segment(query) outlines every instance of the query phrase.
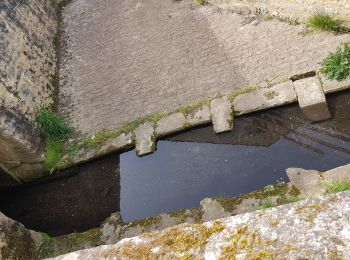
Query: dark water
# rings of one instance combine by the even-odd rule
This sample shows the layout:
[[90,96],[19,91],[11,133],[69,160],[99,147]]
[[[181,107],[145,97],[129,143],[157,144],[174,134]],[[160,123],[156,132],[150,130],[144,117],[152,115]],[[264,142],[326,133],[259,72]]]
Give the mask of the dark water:
[[77,231],[83,231],[97,226],[112,213],[121,210],[123,221],[128,221],[182,208],[196,207],[203,198],[211,196],[234,196],[256,190],[279,181],[286,181],[285,169],[289,167],[298,167],[323,171],[339,166],[350,163],[350,91],[327,97],[332,115],[332,119],[321,123],[311,124],[304,119],[299,109],[296,105],[281,108],[236,118],[234,131],[216,136],[211,125],[182,133],[158,142],[158,149],[154,154],[140,158],[135,155],[135,151],[126,152],[120,155],[116,154],[62,172],[58,172],[47,178],[22,187],[12,188],[0,193],[0,211],[24,224],[29,228],[55,235],[60,235]]
[[334,116],[332,120],[323,123],[311,124],[304,119],[296,106],[292,106],[236,119],[235,131],[215,136],[211,126],[186,132],[159,142],[157,152],[149,156],[138,158],[133,150],[120,155],[121,181],[121,212],[124,222],[182,208],[196,207],[203,198],[210,196],[235,196],[261,188],[266,185],[288,180],[285,172],[286,168],[295,167],[324,171],[350,162],[350,140],[349,121],[350,115],[349,94],[341,96],[337,95],[332,97],[331,108]]

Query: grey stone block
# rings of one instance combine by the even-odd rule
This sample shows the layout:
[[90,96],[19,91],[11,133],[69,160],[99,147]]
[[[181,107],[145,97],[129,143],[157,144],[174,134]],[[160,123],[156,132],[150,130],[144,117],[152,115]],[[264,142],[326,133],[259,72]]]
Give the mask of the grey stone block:
[[297,188],[303,196],[312,195],[316,193],[320,192],[321,184],[323,179],[319,172],[315,170],[306,170],[299,168],[287,168],[286,172],[291,184]]
[[173,114],[163,118],[157,122],[156,133],[157,136],[162,136],[174,133],[183,130],[185,127],[185,118],[183,114],[181,113],[176,113],[174,114]]
[[210,109],[208,105],[205,105],[193,111],[187,115],[186,119],[186,123],[192,126],[195,126],[203,124],[210,123],[211,122],[211,118]]
[[296,93],[297,93],[299,105],[304,115],[309,119],[313,121],[318,121],[325,120],[330,118],[330,113],[328,109],[327,101],[320,82],[319,78],[317,76],[308,78],[298,80],[293,83]]
[[155,150],[155,136],[153,124],[149,122],[150,123],[147,123],[143,124],[136,129],[134,130],[135,138],[136,154],[139,156],[143,156],[154,152]]
[[104,152],[112,151],[116,151],[124,149],[129,147],[133,144],[134,140],[134,136],[133,133],[123,133],[118,136],[108,141],[100,148],[99,153],[100,154]]
[[350,88],[350,80],[340,81],[328,80],[323,74],[319,73],[319,75],[322,85],[324,93],[326,93],[326,94],[335,92],[343,90]]
[[269,88],[262,88],[250,93],[245,93],[240,95],[235,98],[233,103],[234,105],[235,114],[239,115],[274,107],[294,102],[298,99],[294,89],[293,84],[290,80],[288,82],[277,84]]
[[328,171],[323,175],[326,182],[337,182],[345,180],[350,180],[350,164],[342,166],[341,166]]
[[211,116],[213,124],[214,130],[217,133],[221,133],[229,131],[231,131],[233,127],[233,113],[230,102],[226,96],[223,97],[214,99],[211,102]]

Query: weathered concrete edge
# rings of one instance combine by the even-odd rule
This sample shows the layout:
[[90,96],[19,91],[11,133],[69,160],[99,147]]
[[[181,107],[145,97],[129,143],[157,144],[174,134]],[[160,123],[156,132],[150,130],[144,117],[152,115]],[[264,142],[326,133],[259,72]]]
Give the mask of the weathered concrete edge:
[[[327,196],[315,197],[294,203],[289,204],[230,217],[223,218],[218,220],[207,222],[202,225],[183,224],[172,228],[178,229],[179,233],[184,234],[195,231],[199,228],[203,227],[213,227],[215,223],[220,224],[222,228],[214,234],[215,239],[210,235],[206,241],[207,245],[201,250],[191,252],[196,252],[194,256],[209,259],[217,259],[221,257],[225,258],[223,254],[228,246],[231,239],[241,230],[239,234],[244,235],[245,230],[250,231],[246,234],[253,234],[259,238],[258,241],[268,241],[267,243],[255,242],[248,242],[248,246],[243,252],[250,254],[257,252],[261,252],[261,246],[269,256],[276,255],[283,256],[289,259],[304,257],[312,255],[314,258],[317,251],[317,258],[324,259],[329,257],[328,250],[324,250],[324,246],[330,246],[330,248],[337,248],[345,256],[348,252],[346,245],[350,242],[348,234],[349,224],[346,220],[349,209],[345,206],[349,204],[350,196],[350,192],[341,192],[343,193],[334,194]],[[150,233],[129,239],[124,239],[114,245],[104,246],[78,251],[65,255],[60,256],[54,259],[87,259],[89,255],[98,258],[104,255],[108,252],[112,253],[110,257],[122,258],[127,256],[123,254],[123,250],[117,250],[121,247],[131,247],[135,249],[140,245],[148,244],[149,238],[153,238],[157,241],[161,242],[159,234],[163,234],[170,229],[166,229],[162,231]],[[153,248],[148,252],[161,252],[164,258],[173,256],[173,249],[157,243],[157,248],[166,250],[152,250]],[[277,239],[279,232],[285,232],[283,243],[279,243]],[[325,239],[325,244],[321,244],[315,243],[320,237]],[[339,228],[343,227],[340,232],[334,228],[333,224]],[[336,212],[336,218],[329,217],[334,212]],[[334,237],[340,238],[334,242],[331,242]],[[286,245],[290,245],[291,250],[286,250]],[[231,255],[235,255],[235,251],[232,252],[227,250]],[[295,217],[299,221],[292,221]],[[310,244],[308,239],[314,240]],[[314,248],[315,244],[320,248]],[[312,233],[315,235],[307,236]],[[339,247],[335,245],[344,245]],[[141,255],[144,251],[138,253]]]
[[[234,103],[236,98],[240,98],[248,93],[251,94],[257,93],[262,90],[266,89],[267,91],[277,85],[286,83],[285,79],[270,86],[247,86],[223,95],[218,95],[203,101],[180,108],[170,112],[161,113],[150,116],[144,119],[141,123],[152,122],[155,130],[154,142],[165,136],[188,129],[193,127],[210,123],[211,119],[206,115],[197,119],[194,124],[193,119],[193,114],[199,113],[199,111],[208,109],[211,101],[219,97],[223,97],[228,98],[232,106],[234,115],[232,116],[241,116],[247,114],[265,110],[297,102],[296,98],[268,106],[260,107],[250,110],[245,113],[241,113],[241,111],[235,110]],[[118,131],[118,129],[113,132],[119,132],[116,136],[95,147],[87,147],[84,153],[80,153],[83,155],[71,159],[69,154],[64,154],[57,168],[60,169],[64,169],[76,165],[81,164],[100,157],[116,152],[122,152],[131,149],[135,147],[135,137],[132,141],[117,147],[110,147],[106,149],[101,149],[121,135],[126,135],[130,134],[134,136],[134,129],[127,131]],[[165,122],[178,113],[182,113],[185,117],[185,121],[181,128],[180,124],[175,124],[173,129],[169,128],[159,134],[156,132],[158,122],[162,121]],[[325,94],[328,94],[349,89],[350,89],[350,85],[347,81],[343,82],[333,82],[337,87],[333,88],[330,90],[323,87],[325,80],[321,78],[320,74],[318,72],[317,74],[324,90]],[[287,80],[290,80],[296,76],[292,76]],[[328,84],[333,81],[327,81]],[[135,129],[140,125],[139,123]]]

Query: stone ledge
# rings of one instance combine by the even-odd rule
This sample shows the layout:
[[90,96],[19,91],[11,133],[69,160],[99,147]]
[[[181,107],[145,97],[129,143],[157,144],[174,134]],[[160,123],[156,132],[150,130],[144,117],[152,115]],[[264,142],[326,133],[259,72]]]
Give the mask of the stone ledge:
[[[214,124],[214,128],[217,127],[217,132],[232,130],[233,124],[233,110],[236,115],[243,115],[249,113],[276,107],[297,101],[297,95],[291,80],[278,83],[274,85],[262,88],[250,87],[243,88],[238,91],[236,90],[219,98],[215,97],[211,99],[202,101],[196,104],[192,104],[186,107],[180,108],[172,112],[168,112],[163,114],[158,114],[145,118],[140,122],[156,125],[154,136],[154,143],[152,149],[148,149],[151,154],[155,149],[155,139],[168,134],[172,134],[194,126],[210,123],[213,118]],[[68,154],[64,155],[58,168],[62,169],[91,160],[103,155],[128,149],[135,145],[134,135],[131,129],[127,126],[129,130],[119,133],[117,137],[110,139],[106,141],[98,147],[87,147],[82,149],[73,160]],[[226,120],[221,120],[224,124],[219,130],[218,123],[218,116],[213,117],[212,113],[214,110],[208,104],[216,106],[220,100],[224,103]],[[328,89],[333,89],[329,93],[347,88],[341,83],[329,81]],[[232,110],[230,102],[232,102],[233,109]],[[133,121],[130,125],[136,124]],[[331,84],[336,84],[333,88]],[[304,80],[310,80],[310,77]],[[118,129],[113,132],[119,132]],[[299,84],[296,80],[294,83]]]
[[324,74],[318,73],[320,80],[322,84],[323,90],[326,94],[344,90],[350,88],[350,80],[340,81],[341,82],[329,80],[323,75]]
[[[312,198],[299,202],[268,209],[199,224],[185,224],[166,229],[161,231],[144,234],[136,237],[125,239],[113,245],[107,245],[79,251],[57,257],[56,260],[65,259],[131,258],[156,258],[161,257],[165,259],[187,257],[193,258],[214,259],[243,256],[247,258],[276,258],[297,259],[302,258],[329,259],[348,258],[348,247],[350,240],[349,234],[350,226],[348,219],[350,212],[350,192],[344,192],[333,195],[316,198]],[[187,241],[197,241],[188,244]]]
[[182,130],[185,129],[185,118],[183,114],[181,113],[176,113],[161,119],[157,122],[157,126],[155,130],[157,137],[160,137],[174,133]]
[[269,108],[291,103],[297,101],[297,96],[295,91],[293,85],[292,81],[288,81],[284,83],[277,84],[269,88],[262,88],[250,93],[246,93],[238,96],[234,99],[233,105],[234,109],[236,115],[240,115],[257,111],[263,110]]

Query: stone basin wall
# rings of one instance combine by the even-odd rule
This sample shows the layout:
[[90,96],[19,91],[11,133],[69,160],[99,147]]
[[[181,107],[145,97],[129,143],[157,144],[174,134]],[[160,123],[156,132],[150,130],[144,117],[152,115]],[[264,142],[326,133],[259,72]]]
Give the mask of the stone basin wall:
[[52,106],[54,99],[56,71],[56,52],[55,41],[57,33],[58,21],[56,3],[52,0],[1,0],[0,5],[0,148],[0,166],[19,181],[30,179],[34,176],[27,176],[22,174],[29,172],[38,173],[42,172],[41,165],[44,156],[41,145],[40,133],[34,122],[36,108]]
[[341,18],[345,19],[349,19],[350,15],[350,2],[346,0],[308,0],[304,1],[284,0],[208,0],[209,3],[213,4],[225,9],[230,9],[236,11],[245,13],[249,10],[255,12],[265,14],[269,14],[274,15],[280,17],[287,17],[297,19],[301,21],[306,21],[309,17],[315,13],[324,13]]

